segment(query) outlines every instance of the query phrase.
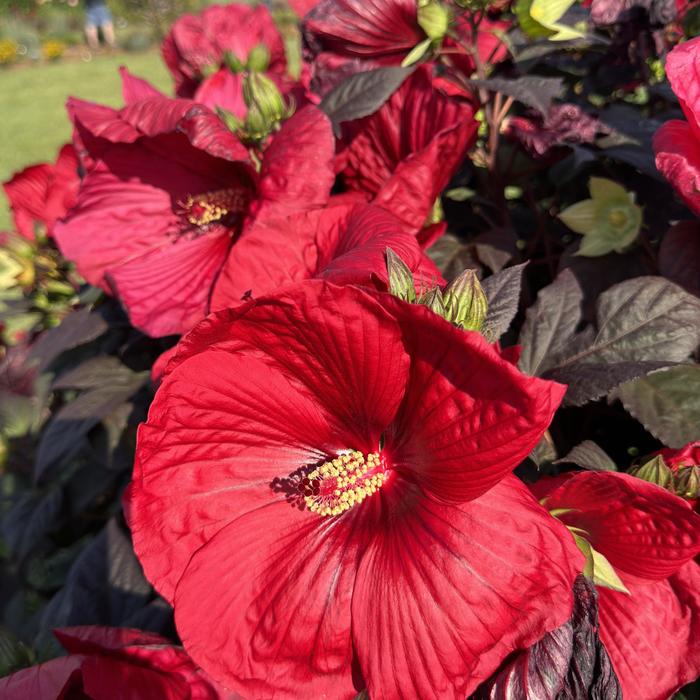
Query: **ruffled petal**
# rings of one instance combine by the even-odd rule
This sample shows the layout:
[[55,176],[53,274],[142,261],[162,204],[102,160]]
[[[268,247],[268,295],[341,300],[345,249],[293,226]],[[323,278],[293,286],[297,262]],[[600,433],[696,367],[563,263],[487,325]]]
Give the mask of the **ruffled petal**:
[[565,391],[562,385],[525,376],[504,358],[479,334],[458,329],[423,307],[412,306],[395,301],[408,350],[412,358],[411,374],[403,403],[397,420],[386,437],[391,462],[399,471],[440,497],[451,502],[466,501],[480,496],[510,472],[526,457],[548,427]]
[[667,580],[648,581],[622,576],[630,595],[599,587],[600,636],[610,655],[616,673],[620,681],[625,698],[644,698],[648,700],[666,700],[679,688],[697,678],[700,672],[700,567],[692,561]]
[[164,98],[166,96],[158,90],[146,80],[131,74],[125,66],[120,66],[119,71],[122,83],[122,94],[124,102],[127,105],[143,99],[158,97]]
[[213,111],[219,108],[225,109],[239,119],[245,119],[247,112],[247,107],[243,97],[242,87],[243,83],[243,77],[241,73],[236,74],[225,67],[205,79],[198,87],[194,98],[197,102],[204,105]]
[[25,238],[32,241],[35,237],[34,224],[44,220],[44,206],[48,193],[48,186],[52,179],[52,166],[46,162],[28,167],[17,173],[8,181],[2,184],[10,204],[16,229]]
[[667,56],[665,68],[672,88],[678,99],[694,134],[696,140],[700,141],[700,38],[696,38],[689,41],[684,42],[675,47]]
[[264,220],[253,224],[235,244],[217,281],[212,299],[212,310],[219,310],[237,303],[249,293],[256,297],[273,292],[286,284],[319,277],[337,284],[355,284],[374,287],[376,282],[387,285],[386,261],[385,257],[387,248],[393,249],[416,275],[416,281],[424,287],[434,286],[442,281],[441,275],[430,259],[423,252],[414,236],[404,231],[400,221],[379,207],[342,205],[292,216],[285,219]]
[[660,487],[627,474],[583,472],[569,478],[547,496],[545,504],[549,510],[564,509],[568,511],[558,516],[564,523],[583,529],[586,533],[585,537],[595,549],[604,555],[618,572],[623,571],[633,575],[651,579],[663,579],[674,573],[700,552],[700,518],[684,500]]
[[328,200],[335,178],[334,167],[335,140],[330,122],[324,113],[310,104],[283,123],[282,129],[265,150],[258,188],[258,200],[253,211],[258,220],[268,217],[283,216],[324,206]]
[[69,689],[78,690],[80,686],[80,669],[83,659],[80,655],[53,659],[45,663],[30,667],[0,679],[0,696],[5,700],[22,700],[35,699],[39,700],[69,697]]
[[314,697],[353,698],[357,693],[352,684],[351,664],[353,656],[350,629],[350,612],[355,572],[368,535],[359,513],[346,513],[347,517],[327,519],[295,508],[283,501],[252,510],[231,523],[194,554],[178,585],[175,596],[176,624],[184,645],[193,659],[217,680],[246,697],[266,697],[285,698]]
[[527,647],[570,618],[573,603],[572,586],[582,559],[562,525],[544,511],[515,477],[508,477],[483,496],[464,505],[446,505],[418,494],[415,486],[391,489],[389,484],[362,506],[394,512],[394,518],[377,516],[373,522],[374,536],[366,549],[358,571],[352,605],[353,639],[370,697],[441,698],[463,699],[515,649]]
[[653,146],[656,156],[656,167],[673,186],[689,207],[700,216],[700,137],[695,135],[687,123],[677,120],[670,120],[660,127],[653,139]]
[[344,56],[353,57],[373,58],[398,64],[407,53],[426,36],[417,23],[417,6],[415,0],[321,0],[304,20],[304,33],[312,46]]
[[100,164],[83,179],[77,204],[66,219],[57,223],[54,229],[54,236],[61,251],[66,258],[75,262],[79,272],[91,284],[109,289],[104,277],[105,270],[123,261],[137,257],[168,242],[166,236],[169,230],[175,230],[177,225],[170,198],[167,192],[134,179],[130,181],[121,179],[110,172],[104,164]]
[[143,255],[107,269],[106,279],[124,306],[133,325],[152,337],[159,337],[187,332],[206,315],[213,283],[223,264],[230,246],[230,232],[218,225],[213,230],[191,240],[183,239],[175,241],[164,240],[162,245]]

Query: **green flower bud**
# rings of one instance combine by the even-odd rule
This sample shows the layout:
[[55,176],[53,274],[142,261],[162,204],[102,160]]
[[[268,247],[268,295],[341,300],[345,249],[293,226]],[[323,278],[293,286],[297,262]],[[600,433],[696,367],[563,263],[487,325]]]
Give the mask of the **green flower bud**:
[[673,473],[659,454],[647,462],[642,465],[630,469],[629,473],[639,478],[662,487],[671,491],[673,483]]
[[418,23],[430,40],[435,41],[441,41],[445,36],[447,32],[450,20],[450,13],[448,8],[435,0],[419,0],[419,4],[417,14]]
[[256,72],[263,72],[268,69],[270,61],[270,53],[267,47],[263,44],[259,44],[252,48],[248,55],[247,66],[248,70]]
[[386,260],[389,283],[389,290],[391,294],[407,302],[412,303],[416,302],[415,284],[411,270],[391,248],[387,248],[386,253]]
[[693,466],[681,467],[677,470],[674,488],[676,494],[684,498],[697,499],[700,495],[700,466],[691,465]]
[[35,275],[34,267],[31,260],[23,259],[7,248],[0,248],[0,292],[8,291],[18,287],[28,287],[33,283]]
[[455,325],[466,330],[481,331],[488,311],[488,300],[474,270],[467,269],[449,284],[444,293],[445,318]]
[[273,81],[261,73],[254,72],[246,74],[243,84],[243,96],[248,109],[245,124],[246,137],[255,141],[259,141],[263,139],[276,129],[282,119],[287,116],[288,110],[283,98]]

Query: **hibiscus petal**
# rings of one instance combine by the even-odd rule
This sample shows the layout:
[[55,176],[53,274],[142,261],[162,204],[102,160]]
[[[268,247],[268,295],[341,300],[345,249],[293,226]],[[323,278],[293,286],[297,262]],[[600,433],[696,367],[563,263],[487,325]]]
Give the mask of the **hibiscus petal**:
[[404,231],[400,221],[379,207],[342,205],[288,217],[254,223],[235,244],[217,281],[212,299],[212,310],[218,310],[236,304],[249,291],[256,297],[273,292],[286,284],[316,277],[338,284],[354,284],[375,287],[375,279],[387,284],[385,249],[392,248],[416,275],[423,286],[434,286],[443,280],[433,262],[422,251],[414,236]]
[[696,38],[678,45],[667,55],[665,67],[671,86],[679,101],[694,134],[695,140],[700,140],[700,38]]
[[184,333],[205,316],[213,283],[223,264],[230,245],[230,236],[226,228],[219,227],[191,240],[183,239],[176,241],[163,240],[162,245],[143,255],[107,269],[107,280],[124,306],[133,325],[152,337],[157,337]]
[[138,77],[130,73],[125,66],[120,66],[119,70],[122,83],[122,95],[125,104],[129,104],[143,99],[155,97],[165,97],[165,95],[158,90],[146,80]]
[[243,73],[234,73],[225,66],[203,81],[197,89],[194,99],[199,103],[204,105],[213,111],[219,108],[225,109],[239,119],[244,120],[247,113],[247,106],[244,100],[242,91],[243,79]]
[[351,664],[353,654],[350,631],[350,607],[355,574],[367,535],[358,514],[348,512],[347,517],[327,519],[292,507],[284,502],[277,502],[247,513],[223,529],[193,556],[178,585],[175,596],[176,624],[186,649],[193,659],[213,677],[246,697],[298,698],[303,697],[353,698],[356,693],[352,683]]
[[398,64],[403,56],[425,37],[417,22],[417,6],[414,0],[321,0],[304,21],[304,31],[313,44],[346,56],[359,56],[389,60]]
[[464,501],[478,497],[509,473],[526,457],[545,431],[565,392],[562,385],[525,376],[476,333],[457,329],[424,307],[415,307],[395,301],[412,363],[411,375],[399,416],[387,438],[387,449],[396,468],[440,497],[449,501]]
[[285,215],[324,206],[328,200],[335,177],[333,165],[335,149],[335,141],[330,122],[325,114],[310,104],[287,120],[265,151],[260,176],[257,208],[253,213],[259,218]]
[[29,240],[34,240],[35,234],[34,227],[35,221],[40,222],[44,220],[44,207],[48,191],[48,186],[52,179],[52,166],[46,162],[28,167],[17,173],[8,181],[2,184],[11,206],[15,225],[18,232],[25,238]]
[[78,656],[72,656],[53,659],[45,663],[22,670],[0,679],[0,696],[5,700],[47,699],[70,697],[67,691],[71,689],[77,690],[80,686],[80,668],[84,657]]
[[85,625],[56,629],[54,634],[65,650],[72,654],[83,654],[98,653],[108,650],[116,651],[128,646],[141,645],[165,645],[170,644],[169,640],[157,634],[136,629]]
[[322,406],[337,417],[337,422],[354,435],[354,449],[374,451],[383,431],[395,415],[403,395],[409,363],[396,321],[383,307],[392,299],[384,295],[377,297],[351,287],[340,287],[319,281],[310,281],[238,310],[222,311],[201,323],[180,342],[178,353],[169,366],[169,372],[182,360],[209,347],[231,352],[245,351],[263,359],[308,388]]
[[674,187],[689,207],[700,216],[700,137],[696,136],[688,124],[678,120],[670,120],[660,127],[653,139],[653,146],[656,156],[656,167]]
[[373,537],[363,556],[357,575],[352,605],[353,638],[370,697],[463,698],[488,676],[512,650],[529,646],[570,617],[572,608],[572,588],[581,557],[572,548],[567,531],[539,506],[515,477],[508,477],[483,496],[466,504],[450,505],[410,493],[415,487],[389,489],[389,484],[366,504],[368,508],[390,508],[398,515],[392,519],[376,517]]
[[685,501],[662,488],[626,474],[582,472],[568,479],[547,496],[546,506],[549,510],[568,509],[558,517],[564,522],[586,531],[586,538],[594,548],[606,557],[619,574],[623,572],[646,578],[661,579],[669,576],[700,552],[700,518]]
[[167,242],[166,233],[177,226],[170,196],[163,190],[139,181],[135,176],[132,180],[120,179],[101,162],[83,180],[77,204],[66,219],[57,223],[54,229],[54,237],[65,258],[75,261],[79,272],[90,283],[108,289],[104,276],[105,269],[120,262],[140,255]]
[[700,673],[700,566],[690,561],[668,580],[645,581],[622,575],[630,595],[602,588],[598,589],[599,599],[600,635],[610,655],[616,673],[620,681],[625,698],[644,698],[648,700],[665,700],[686,683],[693,681]]
[[468,101],[447,96],[433,86],[430,66],[421,66],[410,76],[383,106],[372,115],[347,126],[351,141],[343,156],[347,162],[342,174],[347,186],[374,196],[374,202],[388,209],[411,227],[417,230],[423,226],[437,198],[461,163],[468,148],[476,136],[477,125],[472,104]]
[[[392,418],[401,397],[408,361],[393,323],[375,301],[348,287],[335,293],[336,305],[328,303],[326,288],[310,282],[297,292],[268,303],[248,306],[246,313],[224,312],[209,317],[182,341],[180,354],[172,361],[149,413],[148,423],[140,429],[137,460],[128,511],[136,551],[149,578],[166,598],[172,599],[173,590],[192,554],[223,526],[241,513],[230,502],[234,494],[251,493],[250,500],[270,500],[272,482],[350,448],[376,452],[382,430]],[[279,493],[290,482],[276,482]]]

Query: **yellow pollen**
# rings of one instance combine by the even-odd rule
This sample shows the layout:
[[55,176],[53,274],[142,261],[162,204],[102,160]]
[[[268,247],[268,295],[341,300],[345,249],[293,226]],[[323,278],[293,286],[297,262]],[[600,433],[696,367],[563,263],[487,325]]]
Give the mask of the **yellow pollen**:
[[387,473],[384,471],[379,453],[370,453],[365,457],[362,452],[354,451],[340,456],[321,465],[309,473],[303,483],[304,502],[310,511],[323,516],[332,516],[339,515],[378,491],[387,479]]
[[180,205],[185,218],[193,226],[203,227],[218,221],[230,214],[235,214],[245,211],[247,204],[246,193],[238,189],[222,189],[193,196],[189,195]]

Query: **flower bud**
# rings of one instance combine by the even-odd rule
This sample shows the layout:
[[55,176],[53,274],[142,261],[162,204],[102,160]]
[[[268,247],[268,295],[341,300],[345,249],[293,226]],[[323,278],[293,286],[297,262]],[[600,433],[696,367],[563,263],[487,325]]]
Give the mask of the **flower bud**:
[[261,73],[253,72],[246,75],[243,84],[243,96],[248,109],[245,125],[246,136],[253,140],[262,140],[274,130],[282,119],[287,115],[288,111],[283,98],[273,81]]
[[391,248],[387,248],[386,253],[386,260],[389,285],[389,290],[391,294],[407,302],[412,303],[416,301],[415,285],[413,275],[411,271],[403,261]]
[[423,29],[428,38],[434,41],[441,41],[446,35],[450,20],[450,14],[448,8],[435,0],[419,0],[419,5],[417,13],[417,18],[419,26]]
[[455,325],[466,330],[481,331],[488,311],[488,301],[485,293],[473,269],[467,269],[449,284],[444,293],[445,318]]
[[263,72],[268,69],[270,61],[270,53],[267,47],[263,44],[258,44],[250,50],[248,55],[247,68],[250,71],[259,72]]
[[661,455],[657,455],[643,465],[631,469],[629,473],[639,478],[662,487],[671,491],[673,482],[673,474]]
[[18,256],[12,251],[6,248],[0,248],[0,292],[9,291],[19,286],[24,287],[28,287],[33,283],[35,275],[34,268],[31,260],[23,259]]
[[676,494],[684,498],[695,499],[700,497],[700,466],[691,465],[693,466],[680,467],[676,473],[675,490]]

